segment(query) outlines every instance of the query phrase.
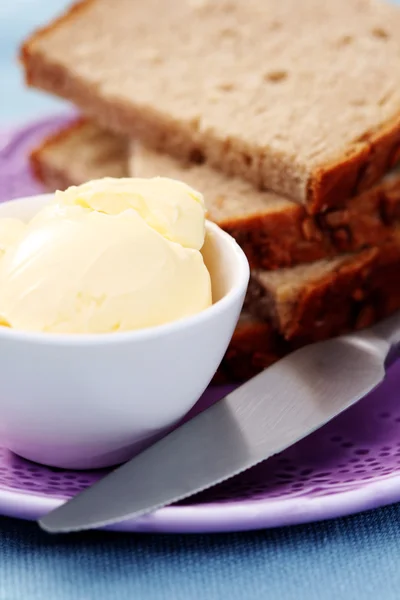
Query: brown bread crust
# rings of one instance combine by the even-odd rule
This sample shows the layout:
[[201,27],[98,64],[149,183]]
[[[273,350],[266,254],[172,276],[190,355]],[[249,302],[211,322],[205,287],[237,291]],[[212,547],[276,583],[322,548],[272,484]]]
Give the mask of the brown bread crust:
[[[303,207],[293,202],[264,213],[220,219],[214,219],[224,229],[233,236],[244,250],[252,267],[269,270],[279,269],[334,256],[338,253],[352,252],[378,245],[392,237],[397,231],[400,219],[400,174],[383,180],[371,189],[350,200],[346,208],[337,209],[312,217],[308,215]],[[86,126],[92,126],[88,120],[81,119],[56,134],[45,139],[32,153],[30,159],[34,174],[49,190],[62,189],[82,182],[74,179],[74,175],[69,168],[68,161],[60,168],[52,163],[49,150],[59,148],[72,136],[83,133]],[[229,181],[227,180],[226,196],[229,196]],[[186,170],[182,167],[182,178],[185,178]],[[105,166],[104,176],[110,175]],[[88,167],[88,179],[92,178]]]
[[313,214],[326,211],[331,207],[335,207],[347,204],[347,200],[359,194],[368,189],[380,179],[398,162],[400,154],[400,120],[396,120],[389,123],[378,133],[370,132],[361,139],[356,141],[348,156],[341,157],[335,162],[318,169],[308,183],[307,193],[309,212]]
[[34,33],[21,45],[20,54],[20,59],[24,65],[26,60],[29,54],[29,47],[31,42],[45,36],[45,35],[61,25],[69,21],[73,21],[76,17],[89,8],[90,4],[97,0],[78,0],[72,3],[60,16],[55,18],[47,25],[36,29]]
[[71,178],[68,172],[68,165],[65,165],[65,170],[55,169],[47,159],[46,153],[53,148],[61,145],[69,138],[82,131],[88,123],[87,119],[82,117],[69,124],[57,132],[49,135],[43,139],[39,145],[30,152],[29,159],[31,170],[35,178],[44,185],[51,191],[58,189],[65,189],[71,185],[77,184]]
[[265,285],[266,281],[262,273],[253,273],[246,304],[249,311],[261,318],[273,319],[274,327],[295,346],[326,339],[350,331],[364,328],[400,309],[400,243],[397,239],[378,248],[372,248],[361,252],[357,255],[343,260],[337,267],[318,279],[304,283],[297,294],[289,291],[278,293]]
[[352,199],[346,208],[332,210],[322,215],[308,216],[302,207],[295,205],[291,209],[270,215],[261,215],[250,217],[245,220],[224,222],[220,225],[236,239],[245,252],[252,267],[273,270],[297,265],[335,256],[339,253],[354,252],[380,244],[391,238],[397,232],[400,218],[400,176],[393,181],[379,184],[359,197]]
[[[125,134],[135,135],[156,149],[166,151],[179,158],[187,159],[195,155],[206,157],[211,163],[229,174],[242,176],[261,188],[268,188],[270,183],[263,169],[263,157],[261,151],[251,150],[250,154],[234,143],[215,138],[212,133],[195,132],[183,122],[174,122],[172,131],[170,125],[154,110],[148,109],[143,111],[134,106],[129,106],[116,99],[112,101],[102,98],[98,92],[64,68],[47,60],[45,56],[35,52],[33,46],[38,39],[69,21],[73,21],[96,0],[83,0],[73,5],[63,16],[33,34],[22,46],[20,57],[25,69],[26,82],[73,101],[105,126]],[[315,168],[308,178],[305,197],[295,198],[305,203],[307,212],[312,215],[346,204],[348,200],[377,182],[398,159],[400,152],[400,118],[385,123],[378,131],[369,131],[353,142],[345,154],[328,163]]]

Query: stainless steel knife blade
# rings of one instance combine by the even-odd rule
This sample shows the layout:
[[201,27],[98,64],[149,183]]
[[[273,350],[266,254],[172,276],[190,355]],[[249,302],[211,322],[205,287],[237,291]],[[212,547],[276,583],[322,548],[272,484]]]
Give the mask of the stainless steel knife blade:
[[42,528],[50,532],[67,532],[99,527],[144,515],[166,505],[183,499],[232,477],[292,445],[326,423],[352,405],[381,382],[385,373],[385,362],[390,350],[400,339],[400,313],[369,330],[308,346],[293,353],[237,389],[223,399],[87,489],[39,521]]

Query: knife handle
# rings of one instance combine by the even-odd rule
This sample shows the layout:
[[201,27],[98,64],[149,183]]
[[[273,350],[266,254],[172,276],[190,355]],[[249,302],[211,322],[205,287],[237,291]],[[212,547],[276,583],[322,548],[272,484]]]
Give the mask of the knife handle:
[[384,341],[388,343],[389,347],[390,354],[398,354],[400,351],[400,311],[398,311],[388,318],[378,323],[368,330],[375,336]]

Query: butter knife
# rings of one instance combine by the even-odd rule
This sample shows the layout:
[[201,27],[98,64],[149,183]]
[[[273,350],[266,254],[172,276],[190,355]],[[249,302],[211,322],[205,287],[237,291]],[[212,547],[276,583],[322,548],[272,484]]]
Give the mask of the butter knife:
[[383,380],[388,362],[400,340],[400,312],[368,330],[311,345],[294,352],[249,381],[206,410],[165,437],[146,450],[40,520],[39,525],[48,532],[68,532],[101,527],[128,519],[138,518],[159,508],[190,496],[236,475],[290,446],[322,426],[355,403]]

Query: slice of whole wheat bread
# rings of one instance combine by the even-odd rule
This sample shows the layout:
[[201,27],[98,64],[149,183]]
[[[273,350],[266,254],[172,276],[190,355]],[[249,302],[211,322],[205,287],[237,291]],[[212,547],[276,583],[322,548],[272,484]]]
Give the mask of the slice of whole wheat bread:
[[253,375],[295,349],[304,345],[367,327],[400,309],[400,237],[379,248],[372,248],[359,253],[276,271],[253,271],[242,318],[238,325],[218,375],[232,380],[246,378]]
[[292,351],[305,345],[368,327],[400,309],[400,237],[379,248],[372,248],[359,253],[276,271],[253,271],[242,316],[218,375],[232,380],[246,378],[255,374]]
[[304,345],[367,327],[400,309],[400,237],[379,248],[372,248],[359,253],[276,271],[253,271],[245,305],[245,310],[222,364],[219,376],[233,379],[251,376],[290,352]]
[[371,186],[398,160],[400,151],[400,14],[398,7],[376,0],[336,0],[328,3],[318,0],[178,0],[172,3],[161,0],[83,0],[56,21],[33,35],[23,46],[21,56],[28,83],[71,100],[107,128],[145,140],[149,146],[167,151],[175,156],[207,161],[231,174],[243,176],[259,187],[271,189],[306,205],[309,212],[320,212],[332,206],[343,205],[348,198]]
[[400,308],[400,235],[396,238],[378,247],[367,249],[356,254],[340,256],[332,259],[275,271],[253,271],[246,301],[246,309],[259,318],[271,320],[275,328],[287,339],[297,344],[301,344],[324,339],[349,331],[366,327]]
[[72,185],[78,185],[92,179],[102,178],[106,176],[115,177],[123,177],[128,175],[128,144],[122,136],[116,135],[98,127],[94,122],[81,118],[69,124],[54,134],[47,136],[30,154],[30,164],[35,177],[40,181],[51,191],[58,189],[65,189]]
[[303,207],[274,193],[258,191],[250,184],[238,178],[230,178],[206,165],[183,163],[166,155],[151,151],[136,143],[132,145],[128,159],[128,143],[121,137],[102,130],[92,122],[82,119],[39,144],[31,156],[31,163],[36,176],[51,190],[60,189],[102,176],[125,176],[129,174],[147,177],[161,175],[178,178],[199,189],[204,193],[210,219],[215,221],[235,238],[244,250],[253,268],[273,269],[291,266],[335,255],[339,252],[351,252],[379,244],[391,237],[400,224],[400,174],[389,176],[370,190],[351,200],[345,209],[333,210],[322,216],[309,217]]

